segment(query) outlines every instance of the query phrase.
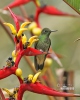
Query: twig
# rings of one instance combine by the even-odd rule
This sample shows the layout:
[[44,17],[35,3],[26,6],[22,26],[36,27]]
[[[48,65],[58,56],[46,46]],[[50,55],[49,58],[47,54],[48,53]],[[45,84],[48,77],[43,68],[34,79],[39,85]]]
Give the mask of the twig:
[[[57,82],[50,68],[48,68],[47,73],[46,73],[48,77],[48,80],[47,80],[49,84],[49,87],[54,88],[58,89],[57,88]],[[60,100],[60,97],[55,97],[56,100]]]
[[[72,86],[72,90],[69,90],[69,93],[74,93],[74,86],[73,88],[74,80],[74,71],[69,71],[68,74],[68,82],[70,85],[71,88]],[[72,97],[69,97],[70,100],[76,100],[76,98],[74,97],[70,98]]]
[[13,37],[11,33],[8,29],[3,23],[4,23],[4,21],[0,16],[0,23],[1,25],[4,29],[12,41]]
[[47,80],[51,83],[51,87],[55,87],[56,88],[57,87],[57,83],[55,78],[53,74],[52,73],[51,69],[49,67],[47,71],[48,72],[46,72],[49,80]]
[[26,12],[24,8],[24,6],[19,6],[21,12],[24,17],[24,19],[25,17],[27,21],[28,19],[28,17]]
[[[66,71],[64,71],[63,76],[63,84],[66,86],[68,86],[68,72]],[[64,89],[63,92],[67,92],[68,94],[68,90]],[[66,99],[64,100],[69,100],[69,98],[67,97],[63,97]]]
[[[63,77],[64,69],[62,68],[59,69],[58,70],[57,68],[56,73],[58,77],[58,81],[57,88],[62,92],[61,88],[63,84]],[[65,100],[65,98],[64,97],[60,97],[59,100]],[[59,83],[59,87],[58,85]]]

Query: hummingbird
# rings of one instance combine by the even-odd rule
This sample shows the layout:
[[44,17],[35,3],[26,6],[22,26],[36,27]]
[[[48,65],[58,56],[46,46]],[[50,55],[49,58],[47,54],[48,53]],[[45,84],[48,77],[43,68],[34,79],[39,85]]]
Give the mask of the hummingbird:
[[[54,30],[52,31],[48,28],[44,28],[43,30],[42,28],[41,35],[40,33],[39,39],[35,44],[35,49],[45,52],[48,52],[51,44],[51,40],[50,40],[49,36],[51,32],[55,32],[58,30]],[[42,70],[44,66],[44,64],[47,54],[44,54],[40,55],[34,56],[34,61],[35,69],[38,70]]]

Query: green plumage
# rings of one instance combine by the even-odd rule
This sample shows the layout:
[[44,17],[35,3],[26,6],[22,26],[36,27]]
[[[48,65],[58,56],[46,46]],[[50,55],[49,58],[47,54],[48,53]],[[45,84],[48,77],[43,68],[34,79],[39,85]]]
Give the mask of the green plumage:
[[[35,44],[35,49],[42,50],[40,51],[48,52],[49,49],[51,44],[51,39],[50,41],[49,36],[51,32],[51,30],[47,28],[44,28],[42,31],[40,36],[39,37],[39,42],[38,40]],[[36,70],[40,70],[38,69],[42,70],[44,66],[44,64],[46,57],[47,54],[42,54],[44,55],[38,55],[34,57],[34,61]]]

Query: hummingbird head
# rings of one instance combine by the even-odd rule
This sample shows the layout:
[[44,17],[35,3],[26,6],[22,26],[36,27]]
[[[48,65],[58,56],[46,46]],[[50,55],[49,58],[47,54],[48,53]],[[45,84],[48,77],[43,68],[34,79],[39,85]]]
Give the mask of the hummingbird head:
[[42,29],[42,30],[41,34],[48,35],[49,36],[51,32],[56,32],[58,30],[50,30],[49,28],[46,28]]

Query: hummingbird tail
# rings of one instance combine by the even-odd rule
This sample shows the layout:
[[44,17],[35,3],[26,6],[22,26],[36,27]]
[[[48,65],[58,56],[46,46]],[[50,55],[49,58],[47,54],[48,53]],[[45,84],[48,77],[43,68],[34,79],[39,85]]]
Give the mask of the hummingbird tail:
[[42,64],[38,64],[36,57],[35,55],[34,60],[35,68],[38,72],[38,70],[42,70],[44,66],[44,61]]
[[38,70],[42,70],[44,66],[44,64],[40,64],[42,65],[38,65]]

